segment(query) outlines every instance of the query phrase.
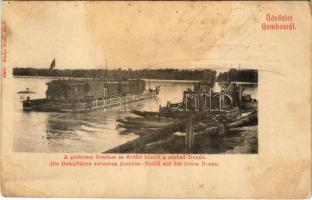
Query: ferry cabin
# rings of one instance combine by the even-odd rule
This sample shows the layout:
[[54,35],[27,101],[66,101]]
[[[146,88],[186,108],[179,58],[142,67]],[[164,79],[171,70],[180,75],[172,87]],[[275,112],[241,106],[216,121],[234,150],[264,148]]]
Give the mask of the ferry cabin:
[[60,101],[83,100],[92,100],[96,96],[101,96],[107,99],[114,96],[123,96],[135,94],[140,94],[144,92],[145,86],[145,82],[142,80],[114,81],[98,80],[93,80],[54,80],[47,83],[48,87],[46,94],[47,100],[54,101]]

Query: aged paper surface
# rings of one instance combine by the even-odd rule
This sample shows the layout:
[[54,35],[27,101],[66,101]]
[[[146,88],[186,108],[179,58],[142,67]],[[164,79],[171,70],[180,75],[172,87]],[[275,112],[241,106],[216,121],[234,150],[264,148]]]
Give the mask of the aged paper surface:
[[311,194],[311,17],[309,2],[256,2],[90,2],[37,1],[31,2],[4,1],[2,7],[1,130],[1,191],[4,196],[40,197],[183,198],[308,198]]

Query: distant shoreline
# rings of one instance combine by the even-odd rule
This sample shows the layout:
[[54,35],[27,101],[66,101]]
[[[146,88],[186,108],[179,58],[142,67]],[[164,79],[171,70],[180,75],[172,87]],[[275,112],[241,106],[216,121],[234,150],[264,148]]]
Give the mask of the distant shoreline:
[[78,78],[91,78],[113,80],[122,80],[139,79],[145,79],[174,80],[189,81],[207,80],[214,81],[216,77],[216,71],[208,69],[198,70],[191,70],[169,69],[145,69],[135,70],[130,68],[128,69],[107,69],[109,70],[101,69],[67,69],[69,70],[58,69],[48,70],[50,69],[27,68],[13,68],[13,76],[22,77],[58,77],[71,78],[69,77]]
[[[79,78],[75,77],[61,77],[45,76],[13,76],[13,78],[25,78],[42,79],[52,79],[50,80],[55,79],[77,79],[75,80],[84,79],[94,79],[92,78],[83,78],[77,77]],[[182,80],[166,79],[142,79],[142,80],[154,82],[180,82],[191,83],[200,82],[197,80]]]
[[63,70],[55,69],[51,70],[47,69],[25,68],[13,68],[13,76],[17,78],[21,78],[22,77],[27,78],[50,79],[95,79],[118,80],[126,81],[127,80],[134,80],[138,79],[147,80],[151,80],[165,82],[196,82],[200,81],[219,82],[247,82],[253,84],[258,84],[258,70],[241,70],[231,69],[228,71],[217,74],[217,72],[210,69],[196,70],[163,69],[155,69],[151,70],[147,69],[136,70],[128,69],[114,69],[106,70],[100,69],[96,70],[92,69],[88,69],[80,70],[76,69],[70,70]]

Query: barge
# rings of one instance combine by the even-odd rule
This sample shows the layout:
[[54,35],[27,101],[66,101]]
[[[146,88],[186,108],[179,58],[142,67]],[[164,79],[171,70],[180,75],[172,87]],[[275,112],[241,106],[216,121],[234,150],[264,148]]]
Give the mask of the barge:
[[55,112],[85,112],[111,108],[112,107],[120,105],[144,100],[149,98],[153,98],[159,93],[159,86],[154,90],[145,91],[145,81],[140,79],[123,81],[113,81],[90,79],[85,79],[81,80],[69,79],[67,80],[53,80],[47,83],[46,98],[38,99],[31,99],[28,97],[23,102],[23,110],[26,111]]

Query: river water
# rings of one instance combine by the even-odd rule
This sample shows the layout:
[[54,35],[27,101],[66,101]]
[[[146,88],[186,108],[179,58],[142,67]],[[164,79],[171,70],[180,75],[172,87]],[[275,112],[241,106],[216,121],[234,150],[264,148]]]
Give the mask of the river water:
[[[14,107],[14,151],[19,152],[51,152],[74,153],[98,153],[119,145],[136,138],[137,136],[133,134],[120,134],[121,129],[119,128],[116,119],[133,115],[127,110],[136,109],[150,111],[157,111],[160,105],[166,105],[167,101],[176,102],[182,101],[182,95],[184,90],[193,87],[194,82],[190,81],[174,81],[150,80],[150,87],[160,86],[160,93],[157,99],[151,99],[144,103],[137,103],[131,104],[126,108],[85,113],[69,113],[23,112],[20,96],[17,92],[28,88],[36,93],[31,95],[31,99],[44,98],[47,87],[46,83],[56,78],[36,77],[15,77],[14,82],[15,98],[12,106]],[[213,153],[243,153],[242,148],[246,148],[246,144],[250,145],[246,136],[246,131],[241,131],[245,134],[237,134],[233,136],[233,143],[231,143],[231,138],[226,138],[222,141],[217,141],[227,145],[227,147],[212,150]],[[253,126],[247,131],[254,141],[257,137],[257,126]],[[245,153],[249,153],[247,148]]]

